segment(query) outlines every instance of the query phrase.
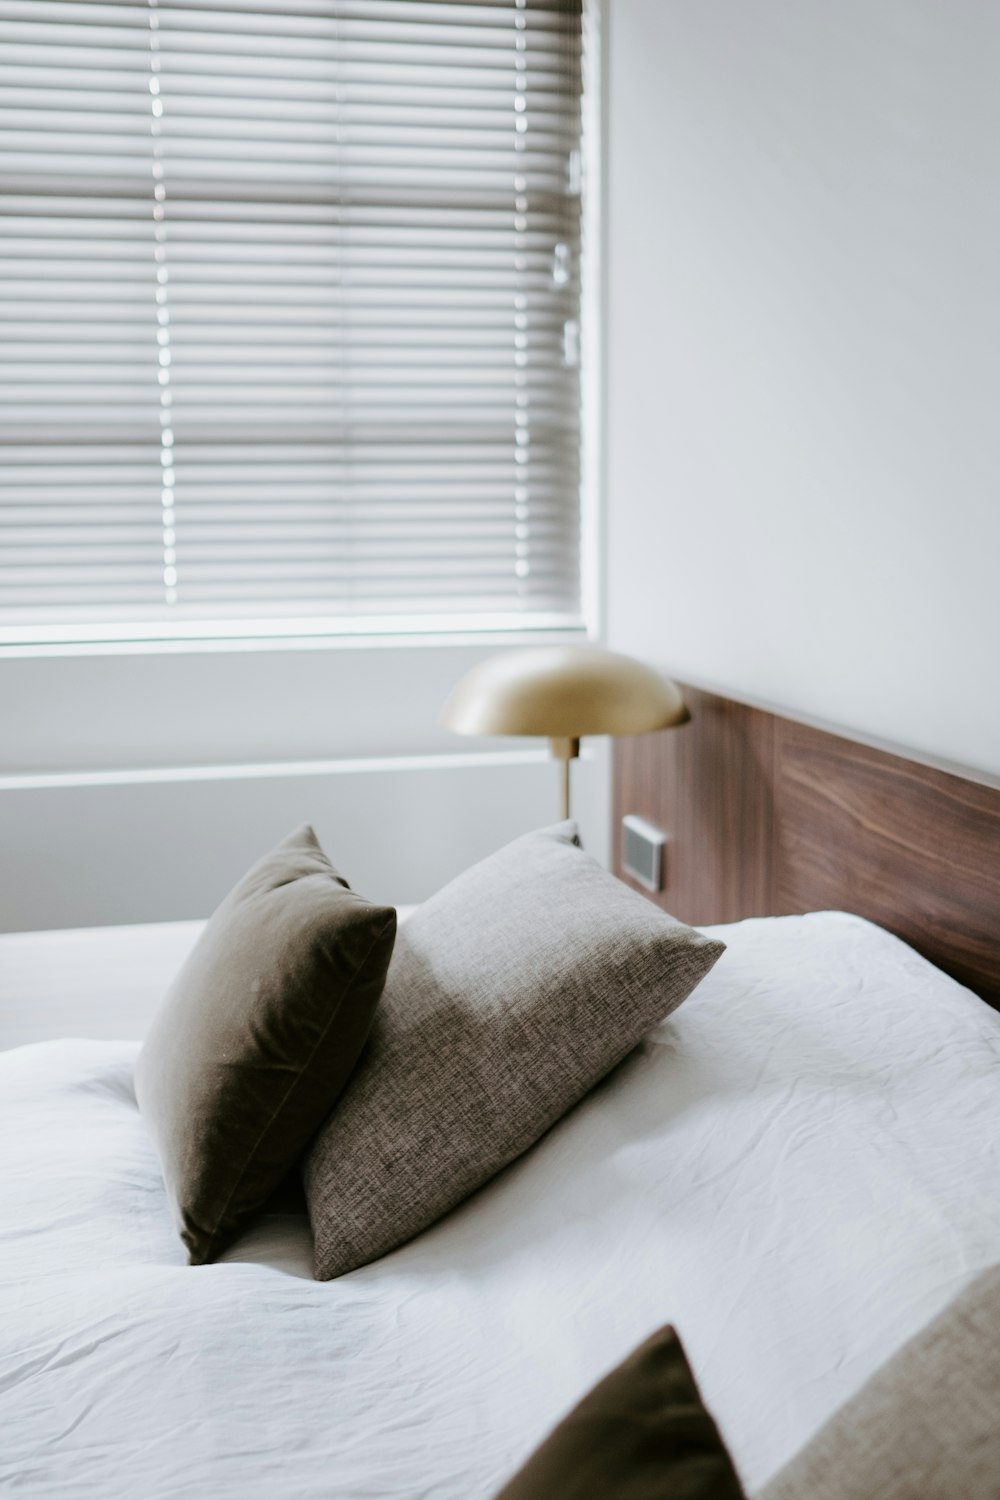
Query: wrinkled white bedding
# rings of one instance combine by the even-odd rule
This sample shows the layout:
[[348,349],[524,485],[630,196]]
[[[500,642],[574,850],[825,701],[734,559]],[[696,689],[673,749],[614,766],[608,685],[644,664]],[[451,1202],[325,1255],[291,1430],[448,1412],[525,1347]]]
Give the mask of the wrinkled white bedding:
[[266,1218],[216,1266],[186,1268],[130,1086],[136,1044],[93,1040],[37,1043],[0,1055],[0,1488],[42,1497],[284,1496],[350,1500],[486,1500],[546,1429],[599,1375],[659,1323],[674,1321],[749,1489],[756,1488],[871,1371],[983,1267],[1000,1261],[1000,1017],[877,928],[838,913],[717,927],[729,951],[687,1003],[538,1147],[445,1222],[387,1259],[330,1284],[312,1282],[307,1224],[296,1212]]

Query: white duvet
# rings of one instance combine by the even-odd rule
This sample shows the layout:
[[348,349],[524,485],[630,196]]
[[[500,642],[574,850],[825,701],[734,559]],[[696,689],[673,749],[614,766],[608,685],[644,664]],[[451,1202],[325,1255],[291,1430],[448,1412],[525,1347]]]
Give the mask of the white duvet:
[[135,1108],[131,1082],[134,1042],[46,1041],[0,1055],[0,1489],[42,1497],[321,1497],[336,1500],[486,1500],[549,1427],[594,1380],[656,1326],[673,1320],[749,1490],[757,1488],[867,1375],[983,1267],[1000,1261],[1000,1017],[892,938],[854,917],[822,913],[717,927],[729,950],[688,1002],[533,1151],[444,1223],[388,1258],[331,1284],[312,1281],[307,1223],[297,1212],[265,1219],[216,1266],[187,1268],[168,1215],[156,1159]]

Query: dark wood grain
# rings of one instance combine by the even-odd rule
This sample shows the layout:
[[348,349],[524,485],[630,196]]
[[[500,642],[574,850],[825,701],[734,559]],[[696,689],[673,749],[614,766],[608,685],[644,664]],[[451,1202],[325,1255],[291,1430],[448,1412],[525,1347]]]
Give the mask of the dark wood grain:
[[684,688],[693,720],[680,729],[618,742],[615,758],[616,827],[625,812],[638,812],[668,832],[666,883],[656,901],[686,921],[704,923],[821,909],[851,910],[899,935],[938,965],[1000,1008],[1000,789],[710,694]]
[[768,915],[772,907],[771,846],[774,825],[770,807],[770,790],[773,780],[773,716],[685,687],[684,694],[693,718],[681,728],[617,741],[615,759],[616,829],[624,812],[638,813],[668,832],[664,890],[652,898],[686,922],[733,921],[750,914]]

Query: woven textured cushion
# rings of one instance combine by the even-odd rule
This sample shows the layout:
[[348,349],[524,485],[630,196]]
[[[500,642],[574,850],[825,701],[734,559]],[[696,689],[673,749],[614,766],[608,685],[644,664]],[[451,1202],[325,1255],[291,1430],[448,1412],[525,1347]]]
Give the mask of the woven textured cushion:
[[305,1160],[304,1177],[315,1241],[316,1277],[327,1280],[381,1256],[434,1222],[529,1147],[635,1045],[648,1030],[684,1000],[724,948],[677,922],[619,882],[578,847],[573,823],[522,837],[464,873],[418,909],[400,931],[382,1002],[359,1068]]
[[760,1500],[934,1500],[997,1500],[1000,1495],[1000,1270],[1000,1265],[980,1275],[940,1314],[907,1343],[848,1400],[761,1493]]
[[743,1490],[713,1419],[704,1407],[678,1337],[669,1325],[655,1333],[609,1374],[564,1418],[494,1500],[743,1500]]
[[322,851],[311,828],[304,825],[251,869],[215,912],[159,1008],[136,1065],[136,1091],[140,1109],[158,1149],[175,1218],[192,1265],[210,1261],[228,1244],[289,1170],[343,1088],[363,1046],[384,983],[395,935],[395,910],[367,902],[349,889]]

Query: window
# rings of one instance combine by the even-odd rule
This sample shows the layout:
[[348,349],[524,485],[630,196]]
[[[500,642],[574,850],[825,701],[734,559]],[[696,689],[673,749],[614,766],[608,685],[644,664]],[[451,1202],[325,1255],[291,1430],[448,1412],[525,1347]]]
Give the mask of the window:
[[0,641],[124,639],[577,624],[580,612],[581,6],[557,0],[0,0],[0,236]]

